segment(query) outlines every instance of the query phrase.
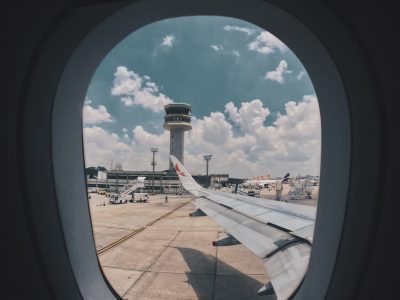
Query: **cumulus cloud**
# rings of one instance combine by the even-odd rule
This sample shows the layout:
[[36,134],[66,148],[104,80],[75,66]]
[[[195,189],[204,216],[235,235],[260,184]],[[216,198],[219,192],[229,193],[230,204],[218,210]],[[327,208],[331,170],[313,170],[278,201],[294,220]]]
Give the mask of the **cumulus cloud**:
[[111,161],[121,161],[120,158],[127,157],[125,156],[131,152],[131,147],[127,144],[122,141],[116,134],[108,132],[102,128],[98,126],[93,126],[83,128],[84,146],[85,160],[86,166],[102,166],[109,167]]
[[229,31],[236,31],[246,33],[247,35],[251,35],[255,30],[250,28],[235,26],[227,25],[223,27],[224,30]]
[[285,82],[284,79],[283,74],[288,74],[293,72],[291,70],[287,70],[288,66],[287,62],[285,60],[281,60],[279,64],[276,68],[276,69],[272,71],[268,71],[265,76],[265,78],[269,80],[278,82],[278,83],[282,84]]
[[[101,105],[100,104],[98,108],[97,109],[88,104],[85,104],[83,108],[83,122],[85,125],[94,124],[98,124],[104,122],[112,122],[112,118],[110,114],[108,112],[105,106]],[[84,102],[87,103],[92,103],[91,102],[87,101],[89,102]]]
[[193,122],[193,129],[187,133],[185,139],[186,146],[185,163],[189,169],[204,174],[204,161],[202,155],[209,153],[213,154],[213,158],[210,164],[210,172],[226,172],[233,176],[249,176],[271,174],[275,176],[281,176],[286,172],[318,175],[320,162],[320,117],[318,103],[316,96],[305,96],[298,102],[292,101],[286,102],[284,114],[278,114],[276,119],[270,126],[264,126],[265,122],[270,115],[270,110],[258,99],[244,102],[237,108],[233,102],[226,103],[225,114],[215,112]]
[[[281,176],[287,172],[318,175],[320,162],[321,125],[318,101],[316,95],[308,95],[297,101],[288,101],[285,106],[285,112],[277,114],[276,120],[270,125],[266,127],[265,122],[271,114],[269,109],[258,99],[244,102],[238,107],[232,102],[227,103],[224,112],[213,112],[206,116],[192,119],[193,129],[185,134],[185,164],[191,173],[205,173],[203,154],[213,153],[213,158],[210,164],[210,173],[225,172],[238,177],[271,174],[275,176]],[[137,126],[132,129],[132,139],[122,138],[99,127],[93,126],[84,129],[85,152],[87,159],[87,164],[96,165],[109,165],[110,161],[122,161],[126,170],[150,170],[151,147],[158,147],[157,160],[159,170],[168,169],[169,153],[169,132],[165,131],[159,134],[150,133],[141,126]]]
[[126,170],[150,170],[151,153],[150,150],[151,147],[159,147],[159,151],[157,154],[157,161],[159,169],[165,169],[168,167],[169,153],[169,132],[166,131],[159,135],[150,133],[145,131],[142,126],[136,126],[132,131],[132,138],[131,140],[126,132],[121,138],[116,134],[108,131],[98,126],[89,126],[84,128],[83,132],[84,140],[84,149],[86,166],[101,166],[110,167],[111,162],[121,162]]
[[255,99],[249,102],[242,102],[239,110],[233,103],[234,102],[229,102],[225,107],[225,113],[227,113],[228,117],[234,124],[239,126],[245,132],[250,132],[258,128],[263,125],[266,119],[270,114],[269,108],[263,108],[263,104],[260,99]]
[[128,69],[124,66],[119,66],[114,74],[114,82],[111,91],[111,95],[120,96],[120,101],[126,106],[138,105],[151,110],[154,112],[161,112],[166,104],[172,103],[174,101],[160,92],[158,87],[154,82],[148,81],[151,79],[147,76],[142,77],[133,71]]
[[253,51],[256,51],[260,53],[267,54],[274,53],[278,48],[282,54],[284,52],[288,49],[286,45],[281,41],[273,35],[267,31],[263,31],[258,35],[254,41],[248,44],[248,48]]
[[163,38],[163,43],[162,41],[161,46],[172,47],[175,40],[175,36],[173,35],[168,35]]

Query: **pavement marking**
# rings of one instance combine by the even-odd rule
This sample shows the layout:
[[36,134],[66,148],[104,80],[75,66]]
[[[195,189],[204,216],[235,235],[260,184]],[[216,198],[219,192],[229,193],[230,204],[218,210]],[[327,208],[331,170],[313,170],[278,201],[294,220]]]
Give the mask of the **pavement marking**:
[[126,241],[140,232],[156,223],[179,209],[191,202],[191,200],[189,200],[178,206],[177,207],[158,218],[150,222],[138,229],[117,240],[102,248],[98,250],[97,251],[97,255],[100,255],[118,246]]
[[131,232],[135,230],[135,229],[124,227],[126,228],[120,227],[107,226],[103,225],[92,225],[93,228],[98,227],[103,228],[118,229],[129,231],[131,231]]
[[[214,274],[213,291],[213,297],[211,298],[215,299],[216,284],[218,263],[218,252],[219,246],[216,246],[216,258],[215,263]],[[217,240],[219,237],[219,231],[218,233]]]
[[181,232],[179,230],[174,237],[164,248],[160,253],[148,267],[142,273],[133,283],[129,289],[125,292],[121,298],[125,296],[140,280],[144,275],[146,273],[147,273],[152,266],[161,256],[169,247],[175,240],[177,237]]

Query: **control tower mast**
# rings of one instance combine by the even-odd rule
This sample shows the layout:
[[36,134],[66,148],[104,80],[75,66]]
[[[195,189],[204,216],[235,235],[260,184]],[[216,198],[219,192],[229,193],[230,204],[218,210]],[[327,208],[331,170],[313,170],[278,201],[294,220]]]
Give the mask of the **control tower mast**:
[[[164,117],[165,121],[163,127],[170,131],[170,154],[175,156],[183,165],[184,163],[184,132],[192,129],[191,120],[191,105],[183,103],[172,103],[164,106],[166,114]],[[175,169],[170,159],[169,167],[169,171],[174,172]]]

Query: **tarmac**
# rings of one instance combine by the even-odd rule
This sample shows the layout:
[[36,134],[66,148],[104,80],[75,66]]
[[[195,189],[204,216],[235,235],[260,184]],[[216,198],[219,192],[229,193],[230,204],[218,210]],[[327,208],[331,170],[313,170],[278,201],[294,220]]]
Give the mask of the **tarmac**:
[[[168,203],[165,203],[165,195],[150,196],[149,203],[109,204],[107,196],[92,193],[89,201],[95,242],[100,264],[105,276],[118,295],[123,299],[267,299],[276,299],[276,296],[258,296],[257,291],[269,281],[261,260],[241,244],[228,246],[213,246],[211,242],[227,232],[207,216],[188,216],[196,210],[190,195],[178,196],[168,194]],[[312,200],[295,200],[291,202],[317,206],[317,197]],[[260,196],[271,198],[274,192],[264,189]]]

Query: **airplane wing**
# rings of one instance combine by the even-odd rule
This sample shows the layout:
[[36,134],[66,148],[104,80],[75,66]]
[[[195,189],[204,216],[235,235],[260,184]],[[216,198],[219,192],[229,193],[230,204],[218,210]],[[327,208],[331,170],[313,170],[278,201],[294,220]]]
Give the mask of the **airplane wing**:
[[278,299],[288,299],[297,289],[304,277],[308,266],[314,230],[316,208],[302,205],[257,198],[241,195],[220,192],[203,188],[196,182],[185,168],[172,154],[171,159],[181,182],[186,190],[196,197],[194,201],[199,208],[221,226],[230,234],[258,256],[262,260],[271,282],[259,290],[259,293],[270,293],[274,291]]

